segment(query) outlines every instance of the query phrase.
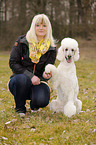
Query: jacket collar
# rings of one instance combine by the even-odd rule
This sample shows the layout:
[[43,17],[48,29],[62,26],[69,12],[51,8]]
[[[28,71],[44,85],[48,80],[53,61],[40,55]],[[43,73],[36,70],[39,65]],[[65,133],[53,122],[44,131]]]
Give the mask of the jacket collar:
[[54,47],[50,46],[48,51],[51,50],[56,50],[56,47]]
[[29,47],[28,41],[26,40],[26,36],[24,36],[20,41],[20,43],[24,43],[25,44]]

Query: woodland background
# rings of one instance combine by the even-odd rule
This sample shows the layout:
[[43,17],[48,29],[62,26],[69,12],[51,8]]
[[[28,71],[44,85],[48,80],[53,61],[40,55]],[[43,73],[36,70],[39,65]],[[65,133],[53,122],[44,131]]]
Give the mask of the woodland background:
[[81,37],[84,39],[91,40],[94,35],[95,37],[96,33],[96,0],[0,0],[0,50],[11,50],[11,48],[18,36],[24,34],[29,30],[32,19],[36,14],[45,13],[49,18],[52,24],[54,38],[60,41],[65,37]]

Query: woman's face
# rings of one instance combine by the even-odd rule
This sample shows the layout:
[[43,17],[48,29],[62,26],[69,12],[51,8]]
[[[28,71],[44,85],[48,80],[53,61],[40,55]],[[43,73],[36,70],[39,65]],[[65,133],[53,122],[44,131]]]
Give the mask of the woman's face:
[[45,36],[47,32],[47,25],[43,23],[38,23],[37,25],[36,23],[35,30],[37,38],[39,41],[43,39]]

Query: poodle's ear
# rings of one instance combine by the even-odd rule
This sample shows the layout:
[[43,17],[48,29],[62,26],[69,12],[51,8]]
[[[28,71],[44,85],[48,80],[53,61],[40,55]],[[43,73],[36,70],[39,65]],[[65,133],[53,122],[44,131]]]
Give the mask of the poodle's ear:
[[79,50],[78,46],[75,52],[74,59],[74,61],[77,61],[79,58]]
[[58,49],[57,58],[59,61],[63,61],[64,55],[63,49],[61,45]]

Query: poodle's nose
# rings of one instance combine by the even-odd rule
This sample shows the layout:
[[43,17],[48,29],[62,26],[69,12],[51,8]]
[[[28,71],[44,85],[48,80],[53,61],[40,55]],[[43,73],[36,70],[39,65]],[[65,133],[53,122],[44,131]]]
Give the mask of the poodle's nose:
[[71,57],[71,55],[68,55],[69,60]]

